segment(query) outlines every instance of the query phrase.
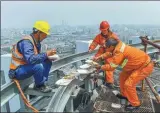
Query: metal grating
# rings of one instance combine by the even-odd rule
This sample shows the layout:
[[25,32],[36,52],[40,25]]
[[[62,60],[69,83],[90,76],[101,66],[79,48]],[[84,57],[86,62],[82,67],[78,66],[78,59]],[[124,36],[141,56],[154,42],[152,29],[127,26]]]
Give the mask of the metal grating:
[[148,108],[142,107],[141,107],[137,110],[132,111],[133,113],[136,112],[142,112],[146,113],[153,112],[153,110]]
[[[110,89],[106,88],[106,90],[105,90],[104,91],[104,86],[103,89],[101,86],[101,90],[99,92],[99,96],[94,104],[94,110],[97,112],[126,112],[124,108],[125,106],[121,104],[121,108],[115,109],[117,108],[113,108],[112,109],[111,104],[114,103],[120,104],[120,100],[112,93],[108,93],[111,92]],[[145,92],[137,91],[138,96],[141,102],[142,103],[140,108],[136,110],[132,111],[133,112],[154,112],[154,109],[152,104],[152,100],[151,100],[149,92],[146,90]],[[107,92],[103,92],[105,91],[106,91]]]
[[150,96],[147,90],[143,91],[145,92],[139,91],[137,91],[138,97],[141,99],[148,99]]
[[157,84],[155,85],[160,85],[160,81],[159,83],[160,79],[160,68],[154,68],[154,71],[153,72],[149,77],[153,84],[153,85]]

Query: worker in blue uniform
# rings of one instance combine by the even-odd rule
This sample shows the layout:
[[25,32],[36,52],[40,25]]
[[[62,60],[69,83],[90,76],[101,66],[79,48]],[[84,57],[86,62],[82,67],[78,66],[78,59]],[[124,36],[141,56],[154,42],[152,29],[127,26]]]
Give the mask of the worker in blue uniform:
[[48,56],[51,56],[55,54],[56,52],[56,50],[54,49],[46,51],[48,52],[42,53],[40,52],[41,48],[41,43],[39,43],[49,35],[50,25],[45,21],[38,21],[34,24],[33,31],[30,35],[24,37],[14,45],[13,46],[12,51],[12,55],[9,73],[9,77],[12,79],[13,78],[17,78],[15,79],[22,80],[28,78],[31,76],[33,76],[35,81],[34,89],[38,90],[42,92],[49,92],[52,90],[48,85],[47,87],[46,82],[48,79],[49,72],[53,61],[49,60]]

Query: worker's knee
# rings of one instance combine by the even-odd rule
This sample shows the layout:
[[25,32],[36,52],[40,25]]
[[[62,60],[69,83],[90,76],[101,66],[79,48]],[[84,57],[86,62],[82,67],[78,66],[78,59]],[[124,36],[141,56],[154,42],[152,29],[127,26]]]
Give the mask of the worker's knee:
[[52,65],[52,61],[48,60],[46,60],[46,64],[51,66]]
[[127,81],[124,83],[124,88],[127,89],[129,89],[133,87],[132,83],[131,83]]
[[42,64],[41,63],[39,64],[35,64],[33,70],[34,72],[38,72],[37,71],[43,72],[44,68]]

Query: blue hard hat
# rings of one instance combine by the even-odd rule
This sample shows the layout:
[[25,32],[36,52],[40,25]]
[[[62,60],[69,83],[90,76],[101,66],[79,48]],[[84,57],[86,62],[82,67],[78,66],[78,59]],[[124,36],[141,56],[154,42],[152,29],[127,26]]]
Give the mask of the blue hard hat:
[[105,45],[106,47],[115,46],[119,43],[118,42],[116,39],[112,38],[108,39],[105,43]]

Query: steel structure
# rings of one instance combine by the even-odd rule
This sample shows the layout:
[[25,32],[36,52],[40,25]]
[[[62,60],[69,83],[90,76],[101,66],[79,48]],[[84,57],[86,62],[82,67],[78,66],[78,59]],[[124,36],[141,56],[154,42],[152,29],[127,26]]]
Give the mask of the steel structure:
[[[46,95],[41,93],[41,94],[37,92],[37,94],[35,95],[41,96],[43,97],[38,97],[38,99],[31,103],[39,110],[45,108],[46,108],[45,111],[63,112],[65,107],[69,109],[66,111],[73,111],[73,100],[70,98],[74,96],[73,95],[72,93],[74,92],[75,86],[78,82],[75,79],[72,83],[65,87],[63,86],[59,86],[54,92],[54,93]],[[53,62],[50,73],[51,73],[63,67],[76,62],[86,59],[94,55],[96,51],[94,51],[90,53],[87,52],[75,54],[61,59]],[[19,93],[16,86],[12,81],[11,83],[1,86],[1,107],[4,105],[11,99],[16,95],[19,94]],[[20,81],[22,89],[25,90],[23,89],[27,89],[28,86],[33,83],[32,77],[27,79],[22,81]],[[147,50],[148,54],[155,53],[159,52],[159,50],[150,46],[147,47],[148,51]],[[131,46],[133,46],[139,48],[143,50],[144,48],[145,47],[140,44],[135,44]],[[28,93],[27,90],[24,92],[29,95],[33,91],[28,91]],[[155,42],[159,45],[160,45],[160,41]],[[45,105],[39,104],[43,102],[43,103]],[[78,93],[78,90],[75,91]],[[65,105],[68,104],[68,106]],[[48,103],[50,104],[45,104]],[[23,81],[23,85],[22,83]]]

